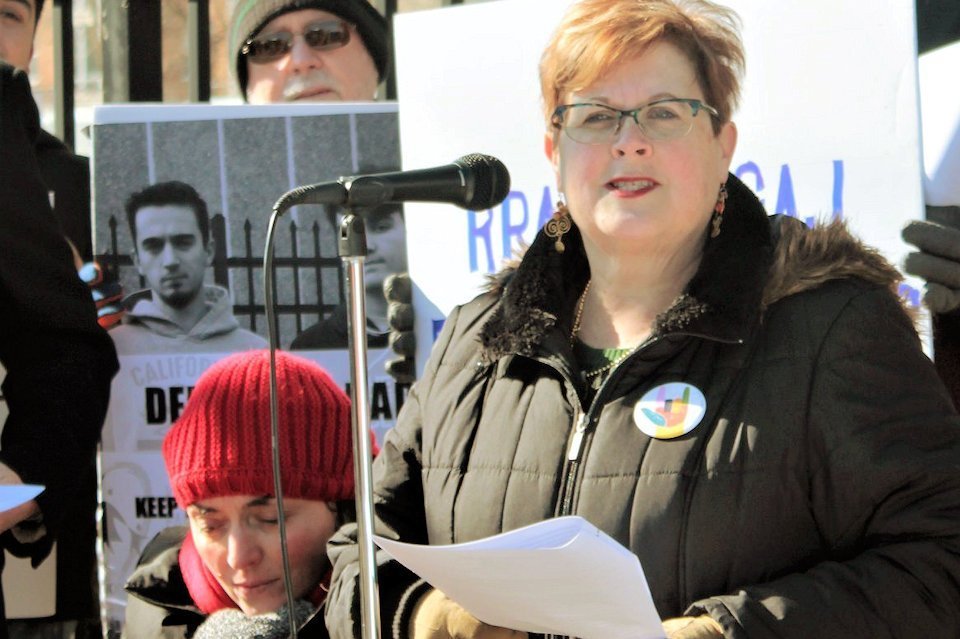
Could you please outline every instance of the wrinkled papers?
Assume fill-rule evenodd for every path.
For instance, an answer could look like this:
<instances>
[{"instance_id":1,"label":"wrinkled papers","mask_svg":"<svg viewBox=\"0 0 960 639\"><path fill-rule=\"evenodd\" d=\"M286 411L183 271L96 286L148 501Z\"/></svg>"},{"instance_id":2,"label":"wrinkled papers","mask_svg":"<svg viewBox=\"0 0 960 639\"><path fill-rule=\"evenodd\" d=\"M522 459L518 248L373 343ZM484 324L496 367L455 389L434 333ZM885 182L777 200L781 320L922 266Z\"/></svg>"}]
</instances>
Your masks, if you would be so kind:
<instances>
[{"instance_id":1,"label":"wrinkled papers","mask_svg":"<svg viewBox=\"0 0 960 639\"><path fill-rule=\"evenodd\" d=\"M483 539L461 544L438 546L406 544L374 536L375 542L396 560L437 588L485 623L528 632L560 634L589 639L661 639L664 633L639 561L634 554L581 517L572 516L549 520Z\"/></svg>"}]
</instances>

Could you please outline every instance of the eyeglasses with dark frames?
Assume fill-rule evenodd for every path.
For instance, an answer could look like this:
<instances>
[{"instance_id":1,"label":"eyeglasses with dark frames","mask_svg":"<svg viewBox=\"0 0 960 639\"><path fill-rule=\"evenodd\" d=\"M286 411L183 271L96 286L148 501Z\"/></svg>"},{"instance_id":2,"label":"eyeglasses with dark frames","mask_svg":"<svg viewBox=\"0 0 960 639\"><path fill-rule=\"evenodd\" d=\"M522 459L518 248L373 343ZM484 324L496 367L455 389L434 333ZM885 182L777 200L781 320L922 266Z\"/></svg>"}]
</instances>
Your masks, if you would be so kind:
<instances>
[{"instance_id":1,"label":"eyeglasses with dark frames","mask_svg":"<svg viewBox=\"0 0 960 639\"><path fill-rule=\"evenodd\" d=\"M554 110L550 121L553 126L566 132L572 140L586 144L607 144L616 139L622 128L624 118L630 117L648 138L655 140L670 140L686 136L693 127L694 119L701 110L718 119L719 115L716 109L698 99L676 98L666 98L657 100L633 109L623 110L599 103L577 103L561 105Z\"/></svg>"}]
</instances>

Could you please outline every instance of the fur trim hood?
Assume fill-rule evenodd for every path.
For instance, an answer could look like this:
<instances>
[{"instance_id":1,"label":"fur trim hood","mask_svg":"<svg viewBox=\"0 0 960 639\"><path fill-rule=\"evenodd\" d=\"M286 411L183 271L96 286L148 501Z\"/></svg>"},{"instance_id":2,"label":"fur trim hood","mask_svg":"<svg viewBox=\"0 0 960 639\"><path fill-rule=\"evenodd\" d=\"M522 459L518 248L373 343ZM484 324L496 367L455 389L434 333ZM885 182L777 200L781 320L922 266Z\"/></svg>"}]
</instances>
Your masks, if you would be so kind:
<instances>
[{"instance_id":1,"label":"fur trim hood","mask_svg":"<svg viewBox=\"0 0 960 639\"><path fill-rule=\"evenodd\" d=\"M809 228L793 217L776 216L773 220L779 224L780 232L762 301L762 310L785 297L816 288L831 280L850 278L859 278L880 286L888 287L896 295L903 276L877 250L864 244L849 231L844 221L836 220Z\"/></svg>"},{"instance_id":2,"label":"fur trim hood","mask_svg":"<svg viewBox=\"0 0 960 639\"><path fill-rule=\"evenodd\" d=\"M895 291L903 276L874 249L864 246L839 220L809 229L798 220L784 216L768 216L756 196L736 176L728 176L728 196L721 235L707 240L700 266L682 295L655 321L654 334L677 332L696 333L724 341L741 341L769 307L783 298L816 288L831 280L855 277ZM568 250L559 255L553 248L553 241L540 232L519 261L513 261L491 279L488 289L502 298L480 333L484 361L490 362L513 352L533 356L554 328L569 334L571 310L589 278L589 269L579 230L575 227L563 238Z\"/></svg>"}]
</instances>

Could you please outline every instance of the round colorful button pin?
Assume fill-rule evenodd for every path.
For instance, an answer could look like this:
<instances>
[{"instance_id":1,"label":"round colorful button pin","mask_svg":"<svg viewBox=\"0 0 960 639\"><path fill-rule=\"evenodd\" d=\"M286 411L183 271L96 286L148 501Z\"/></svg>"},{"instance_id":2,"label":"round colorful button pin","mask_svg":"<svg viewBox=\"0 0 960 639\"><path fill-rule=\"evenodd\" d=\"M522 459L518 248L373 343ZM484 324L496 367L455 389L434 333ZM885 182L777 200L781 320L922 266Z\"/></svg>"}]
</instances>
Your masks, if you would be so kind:
<instances>
[{"instance_id":1,"label":"round colorful button pin","mask_svg":"<svg viewBox=\"0 0 960 639\"><path fill-rule=\"evenodd\" d=\"M674 382L656 386L644 394L634 407L633 417L636 424L641 431L651 437L659 439L671 439L679 437L693 430L703 419L706 407L706 400L701 390L690 384L679 382Z\"/></svg>"}]
</instances>

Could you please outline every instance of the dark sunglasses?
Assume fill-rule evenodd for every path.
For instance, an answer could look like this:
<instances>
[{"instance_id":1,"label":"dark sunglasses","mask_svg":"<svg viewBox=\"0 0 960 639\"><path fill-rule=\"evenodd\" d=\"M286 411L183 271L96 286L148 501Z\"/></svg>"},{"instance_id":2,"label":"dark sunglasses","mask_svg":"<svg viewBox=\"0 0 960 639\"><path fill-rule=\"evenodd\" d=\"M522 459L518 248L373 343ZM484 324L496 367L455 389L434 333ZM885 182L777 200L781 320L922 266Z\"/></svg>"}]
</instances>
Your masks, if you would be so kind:
<instances>
[{"instance_id":1,"label":"dark sunglasses","mask_svg":"<svg viewBox=\"0 0 960 639\"><path fill-rule=\"evenodd\" d=\"M279 31L274 33L260 36L247 40L241 49L241 53L254 63L261 64L269 63L279 59L291 51L295 35L288 31ZM350 40L349 24L343 21L334 20L316 22L309 24L302 34L307 45L317 51L324 51L336 49L345 46Z\"/></svg>"}]
</instances>

